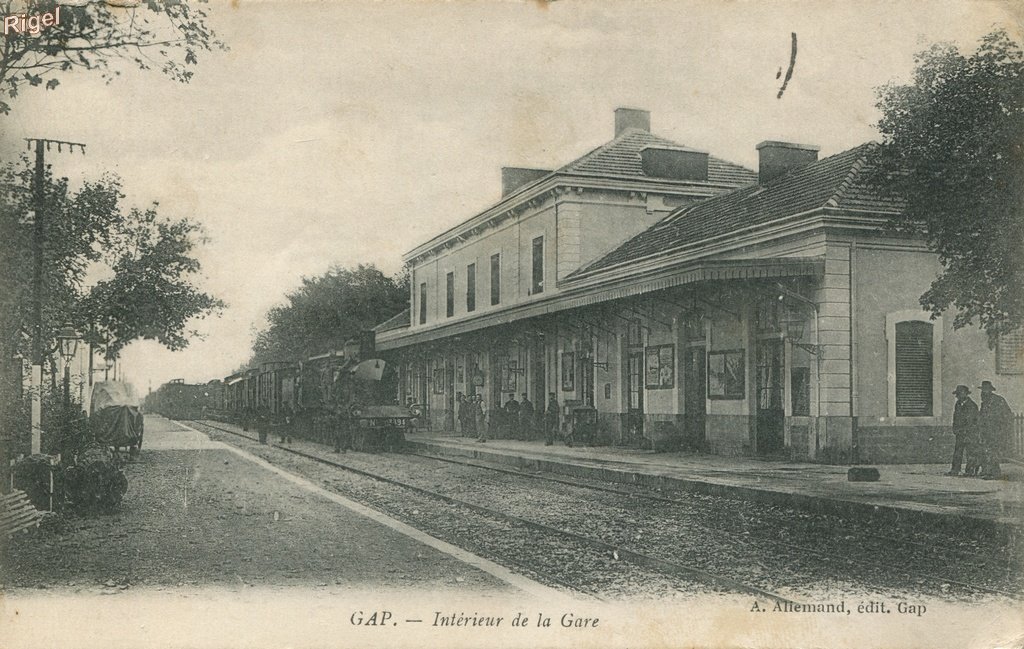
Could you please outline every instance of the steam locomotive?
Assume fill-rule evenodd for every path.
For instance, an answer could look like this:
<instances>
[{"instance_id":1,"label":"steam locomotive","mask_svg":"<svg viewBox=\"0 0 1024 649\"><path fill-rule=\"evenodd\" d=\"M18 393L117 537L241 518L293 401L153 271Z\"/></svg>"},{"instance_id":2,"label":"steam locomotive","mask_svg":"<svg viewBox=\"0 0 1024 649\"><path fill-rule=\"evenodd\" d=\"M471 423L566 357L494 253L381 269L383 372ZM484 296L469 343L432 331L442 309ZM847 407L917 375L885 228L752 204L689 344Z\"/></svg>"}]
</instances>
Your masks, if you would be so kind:
<instances>
[{"instance_id":1,"label":"steam locomotive","mask_svg":"<svg viewBox=\"0 0 1024 649\"><path fill-rule=\"evenodd\" d=\"M204 385L186 385L179 381L166 384L153 394L160 395L146 408L176 419L216 419L241 425L246 430L256 429L262 442L275 434L284 440L297 437L337 446L351 446L355 451L401 447L405 431L415 426L420 413L418 408L397 404L397 372L383 360L375 357L373 332L366 332L358 338L347 341L341 349L310 357L300 362L266 362Z\"/></svg>"}]
</instances>

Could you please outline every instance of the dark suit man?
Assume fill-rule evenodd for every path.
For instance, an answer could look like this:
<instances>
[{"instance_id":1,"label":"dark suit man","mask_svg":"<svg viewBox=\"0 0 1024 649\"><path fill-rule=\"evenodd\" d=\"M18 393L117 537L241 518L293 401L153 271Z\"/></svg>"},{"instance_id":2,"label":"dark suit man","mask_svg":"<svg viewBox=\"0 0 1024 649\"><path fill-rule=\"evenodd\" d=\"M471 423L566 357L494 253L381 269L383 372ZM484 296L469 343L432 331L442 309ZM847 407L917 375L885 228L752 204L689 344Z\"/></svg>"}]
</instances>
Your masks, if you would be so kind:
<instances>
[{"instance_id":1,"label":"dark suit man","mask_svg":"<svg viewBox=\"0 0 1024 649\"><path fill-rule=\"evenodd\" d=\"M527 394L523 392L520 404L519 423L519 435L521 439L531 440L534 436L535 414L534 406L528 398Z\"/></svg>"},{"instance_id":2,"label":"dark suit man","mask_svg":"<svg viewBox=\"0 0 1024 649\"><path fill-rule=\"evenodd\" d=\"M504 406L505 416L505 423L507 431L507 438L512 439L520 439L519 421L520 403L515 399L515 395L511 394Z\"/></svg>"},{"instance_id":3,"label":"dark suit man","mask_svg":"<svg viewBox=\"0 0 1024 649\"><path fill-rule=\"evenodd\" d=\"M545 446L552 446L560 431L560 409L555 392L549 393L549 400L544 415L544 425L546 437L545 442Z\"/></svg>"},{"instance_id":4,"label":"dark suit man","mask_svg":"<svg viewBox=\"0 0 1024 649\"><path fill-rule=\"evenodd\" d=\"M986 479L997 479L1001 477L1001 471L999 463L1000 457L1007 452L1012 433L1013 423L1013 414L1004 398L995 393L995 389L991 381L984 380L979 388L981 392L981 405L978 418L978 430L981 438L983 459L981 469L981 478Z\"/></svg>"},{"instance_id":5,"label":"dark suit man","mask_svg":"<svg viewBox=\"0 0 1024 649\"><path fill-rule=\"evenodd\" d=\"M971 475L977 470L978 460L977 456L978 446L977 440L978 432L977 428L978 410L977 404L970 397L970 389L965 385L958 385L953 393L956 397L952 423L952 428L955 439L955 443L951 471L946 475L955 476L959 475L965 451L967 455L967 462L965 475Z\"/></svg>"}]
</instances>

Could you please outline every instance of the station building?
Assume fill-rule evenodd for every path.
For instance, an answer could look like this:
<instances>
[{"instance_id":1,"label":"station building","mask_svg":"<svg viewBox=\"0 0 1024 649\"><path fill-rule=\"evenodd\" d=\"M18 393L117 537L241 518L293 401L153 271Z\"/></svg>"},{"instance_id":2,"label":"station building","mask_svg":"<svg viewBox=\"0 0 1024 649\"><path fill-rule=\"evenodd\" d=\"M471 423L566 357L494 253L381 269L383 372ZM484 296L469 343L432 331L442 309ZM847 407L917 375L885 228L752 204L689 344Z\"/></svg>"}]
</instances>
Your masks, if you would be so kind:
<instances>
[{"instance_id":1,"label":"station building","mask_svg":"<svg viewBox=\"0 0 1024 649\"><path fill-rule=\"evenodd\" d=\"M949 426L955 385L991 380L1016 410L1023 404L1021 336L1005 337L993 350L979 329L953 330L951 315L932 319L917 301L941 268L922 241L886 231L882 224L900 206L871 188L865 172L873 145L866 144L820 160L816 146L770 141L758 143L759 167L756 172L651 134L649 113L634 108L615 111L615 136L610 142L556 170L503 168L503 195L499 203L413 249L403 257L410 270L410 309L376 327L377 348L400 368L399 399L426 404L432 429L454 431L457 394L482 394L487 412L524 393L539 410L553 391L564 408L593 407L596 413L599 443L835 462L944 462L953 450Z\"/></svg>"}]
</instances>

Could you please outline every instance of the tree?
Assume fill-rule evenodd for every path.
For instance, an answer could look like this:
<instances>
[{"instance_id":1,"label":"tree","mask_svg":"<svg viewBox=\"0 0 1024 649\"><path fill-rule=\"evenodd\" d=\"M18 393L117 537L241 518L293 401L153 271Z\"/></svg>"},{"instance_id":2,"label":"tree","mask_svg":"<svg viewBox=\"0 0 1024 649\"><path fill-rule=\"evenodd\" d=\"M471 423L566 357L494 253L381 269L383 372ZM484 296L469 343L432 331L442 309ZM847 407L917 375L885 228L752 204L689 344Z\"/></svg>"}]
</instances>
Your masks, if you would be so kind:
<instances>
[{"instance_id":1,"label":"tree","mask_svg":"<svg viewBox=\"0 0 1024 649\"><path fill-rule=\"evenodd\" d=\"M201 291L191 280L200 270L200 263L191 255L201 231L196 223L187 219L174 220L158 218L155 206L144 211L132 209L124 220L107 257L114 277L100 281L85 294L79 305L79 320L93 325L98 336L102 336L107 355L114 356L128 343L137 339L153 339L172 350L183 349L198 332L187 329L191 320L200 319L224 306L221 301Z\"/></svg>"},{"instance_id":2,"label":"tree","mask_svg":"<svg viewBox=\"0 0 1024 649\"><path fill-rule=\"evenodd\" d=\"M408 307L408 293L400 278L388 277L374 266L361 264L353 269L334 267L323 275L315 278L304 278L300 287L288 295L286 303L270 310L268 314L268 327L257 334L253 347L252 364L268 361L299 360L334 349L341 349L346 340L356 337L360 332L373 327Z\"/></svg>"},{"instance_id":3,"label":"tree","mask_svg":"<svg viewBox=\"0 0 1024 649\"><path fill-rule=\"evenodd\" d=\"M884 140L878 150L874 173L878 185L903 202L906 208L890 224L896 230L924 236L942 264L942 271L919 301L936 316L954 308L954 326L959 329L977 320L993 342L998 334L1019 328L1024 322L1024 145L1024 51L1005 31L996 31L983 37L975 53L965 56L954 45L940 44L918 54L912 84L890 84L879 89L880 129Z\"/></svg>"},{"instance_id":4,"label":"tree","mask_svg":"<svg viewBox=\"0 0 1024 649\"><path fill-rule=\"evenodd\" d=\"M159 0L109 2L80 0L74 3L48 0L0 0L0 10L3 16L19 14L35 15L52 11L60 4L60 24L40 29L37 34L8 31L4 37L0 58L0 94L14 99L23 87L43 86L50 91L59 85L59 75L76 69L97 70L108 80L119 75L120 71L114 63L122 61L143 70L156 68L173 80L186 83L190 80L201 52L227 48L206 25L207 13L192 2ZM0 100L0 112L8 114L11 105Z\"/></svg>"},{"instance_id":5,"label":"tree","mask_svg":"<svg viewBox=\"0 0 1024 649\"><path fill-rule=\"evenodd\" d=\"M193 255L196 245L202 241L200 228L191 220L160 217L155 204L147 210L123 209L120 180L111 174L87 183L72 193L65 178L55 179L46 171L43 258L45 263L43 317L45 339L51 339L64 322L70 322L92 342L101 346L114 358L123 347L135 339L153 339L174 350L188 345L188 322L217 311L224 304L199 289L193 282L201 267ZM0 186L7 190L0 200L0 218L3 229L0 244L0 351L8 359L14 352L29 356L32 328L32 290L33 224L25 217L32 208L31 167L27 160L0 167ZM89 278L103 278L89 285Z\"/></svg>"}]
</instances>

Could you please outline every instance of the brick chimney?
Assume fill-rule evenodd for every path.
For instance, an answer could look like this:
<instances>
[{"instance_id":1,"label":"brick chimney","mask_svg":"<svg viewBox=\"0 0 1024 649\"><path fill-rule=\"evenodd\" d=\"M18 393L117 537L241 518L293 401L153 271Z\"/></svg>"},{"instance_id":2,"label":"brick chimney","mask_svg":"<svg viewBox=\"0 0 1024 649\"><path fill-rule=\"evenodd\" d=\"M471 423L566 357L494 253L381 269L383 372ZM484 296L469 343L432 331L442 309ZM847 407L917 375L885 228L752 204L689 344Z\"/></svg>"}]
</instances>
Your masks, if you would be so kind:
<instances>
[{"instance_id":1,"label":"brick chimney","mask_svg":"<svg viewBox=\"0 0 1024 649\"><path fill-rule=\"evenodd\" d=\"M502 191L502 197L506 196L518 189L543 177L551 173L550 170L530 168L510 167L502 167L501 171Z\"/></svg>"},{"instance_id":2,"label":"brick chimney","mask_svg":"<svg viewBox=\"0 0 1024 649\"><path fill-rule=\"evenodd\" d=\"M650 132L650 112L646 110L631 108L620 107L615 110L615 137L618 137L625 129L632 128Z\"/></svg>"},{"instance_id":3,"label":"brick chimney","mask_svg":"<svg viewBox=\"0 0 1024 649\"><path fill-rule=\"evenodd\" d=\"M764 141L756 145L759 155L758 183L763 184L794 169L800 168L817 161L820 146L774 141Z\"/></svg>"}]
</instances>

